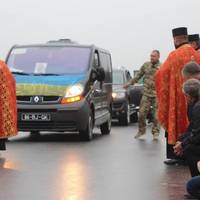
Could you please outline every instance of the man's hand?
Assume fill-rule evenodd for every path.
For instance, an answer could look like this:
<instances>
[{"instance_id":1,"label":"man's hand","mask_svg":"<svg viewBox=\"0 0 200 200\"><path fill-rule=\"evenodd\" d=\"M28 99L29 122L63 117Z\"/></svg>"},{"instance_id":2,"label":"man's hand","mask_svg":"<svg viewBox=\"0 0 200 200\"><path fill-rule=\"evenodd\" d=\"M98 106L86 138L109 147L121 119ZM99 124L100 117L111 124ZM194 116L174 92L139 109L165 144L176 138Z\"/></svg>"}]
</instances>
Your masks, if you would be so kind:
<instances>
[{"instance_id":1,"label":"man's hand","mask_svg":"<svg viewBox=\"0 0 200 200\"><path fill-rule=\"evenodd\" d=\"M173 148L174 149L174 153L178 156L179 156L183 155L183 151L182 144L180 141L177 141L177 142Z\"/></svg>"},{"instance_id":2,"label":"man's hand","mask_svg":"<svg viewBox=\"0 0 200 200\"><path fill-rule=\"evenodd\" d=\"M200 162L199 160L197 164L198 170L200 173Z\"/></svg>"},{"instance_id":3,"label":"man's hand","mask_svg":"<svg viewBox=\"0 0 200 200\"><path fill-rule=\"evenodd\" d=\"M125 89L127 89L130 85L130 83L126 83L123 87Z\"/></svg>"}]
</instances>

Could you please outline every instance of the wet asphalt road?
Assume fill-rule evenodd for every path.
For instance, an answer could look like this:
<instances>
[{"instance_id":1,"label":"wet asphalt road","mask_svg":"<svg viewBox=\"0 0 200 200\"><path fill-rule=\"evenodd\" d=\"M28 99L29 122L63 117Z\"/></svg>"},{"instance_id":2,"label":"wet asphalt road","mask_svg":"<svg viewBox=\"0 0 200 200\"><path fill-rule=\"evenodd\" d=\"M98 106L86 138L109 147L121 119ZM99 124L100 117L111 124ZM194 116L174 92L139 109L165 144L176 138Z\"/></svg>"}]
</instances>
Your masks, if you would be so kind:
<instances>
[{"instance_id":1,"label":"wet asphalt road","mask_svg":"<svg viewBox=\"0 0 200 200\"><path fill-rule=\"evenodd\" d=\"M80 142L76 135L54 134L43 134L36 138L32 138L27 134L22 133L17 137L10 140L7 145L7 151L1 153L0 164L0 200L148 200L179 200L183 199L184 185L189 176L188 171L186 167L168 167L163 164L165 157L165 141L162 135L158 142L152 141L152 137L149 128L144 140L135 140L133 137L137 130L137 124L133 124L128 127L124 127L114 124L111 135L107 136L103 136L99 135L99 129L95 129L95 136L92 142Z\"/></svg>"}]
</instances>

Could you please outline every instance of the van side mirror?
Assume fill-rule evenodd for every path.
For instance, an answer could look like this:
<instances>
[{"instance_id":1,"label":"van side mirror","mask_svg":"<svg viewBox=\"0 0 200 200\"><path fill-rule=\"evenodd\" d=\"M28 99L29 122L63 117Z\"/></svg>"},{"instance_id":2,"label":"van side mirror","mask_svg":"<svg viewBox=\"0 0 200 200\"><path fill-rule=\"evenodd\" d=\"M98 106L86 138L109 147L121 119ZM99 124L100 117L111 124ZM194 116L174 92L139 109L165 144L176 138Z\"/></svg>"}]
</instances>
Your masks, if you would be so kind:
<instances>
[{"instance_id":1,"label":"van side mirror","mask_svg":"<svg viewBox=\"0 0 200 200\"><path fill-rule=\"evenodd\" d=\"M92 70L91 79L92 81L96 81L97 79L97 81L101 82L105 80L105 72L103 68L101 67L96 68L98 69L94 69Z\"/></svg>"},{"instance_id":2,"label":"van side mirror","mask_svg":"<svg viewBox=\"0 0 200 200\"><path fill-rule=\"evenodd\" d=\"M91 81L93 82L97 80L97 71L94 69L92 69L91 76Z\"/></svg>"},{"instance_id":3,"label":"van side mirror","mask_svg":"<svg viewBox=\"0 0 200 200\"><path fill-rule=\"evenodd\" d=\"M98 67L97 70L97 79L100 83L101 82L105 80L105 71L103 67Z\"/></svg>"}]
</instances>

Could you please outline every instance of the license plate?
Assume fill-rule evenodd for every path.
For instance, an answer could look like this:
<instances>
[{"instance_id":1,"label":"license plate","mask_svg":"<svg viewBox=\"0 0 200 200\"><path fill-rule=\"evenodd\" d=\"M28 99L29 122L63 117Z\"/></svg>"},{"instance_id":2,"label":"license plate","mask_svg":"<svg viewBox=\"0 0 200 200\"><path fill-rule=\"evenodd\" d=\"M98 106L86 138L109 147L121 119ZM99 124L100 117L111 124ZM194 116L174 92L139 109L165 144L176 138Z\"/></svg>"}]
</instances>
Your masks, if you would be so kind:
<instances>
[{"instance_id":1,"label":"license plate","mask_svg":"<svg viewBox=\"0 0 200 200\"><path fill-rule=\"evenodd\" d=\"M42 113L22 113L21 118L22 121L50 121L51 119L51 118L50 114Z\"/></svg>"}]
</instances>

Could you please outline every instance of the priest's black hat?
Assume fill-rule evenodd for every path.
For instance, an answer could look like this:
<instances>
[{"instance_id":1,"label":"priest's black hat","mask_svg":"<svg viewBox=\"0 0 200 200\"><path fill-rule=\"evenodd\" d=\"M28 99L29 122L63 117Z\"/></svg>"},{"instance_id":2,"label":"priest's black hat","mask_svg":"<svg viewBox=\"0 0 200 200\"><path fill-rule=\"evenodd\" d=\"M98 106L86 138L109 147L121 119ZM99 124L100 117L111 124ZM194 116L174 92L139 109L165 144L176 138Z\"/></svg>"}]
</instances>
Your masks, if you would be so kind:
<instances>
[{"instance_id":1,"label":"priest's black hat","mask_svg":"<svg viewBox=\"0 0 200 200\"><path fill-rule=\"evenodd\" d=\"M188 35L187 28L185 27L178 27L180 28L176 28L172 30L173 37L183 35Z\"/></svg>"},{"instance_id":2,"label":"priest's black hat","mask_svg":"<svg viewBox=\"0 0 200 200\"><path fill-rule=\"evenodd\" d=\"M189 42L199 41L200 40L199 35L200 34L191 34L193 35L189 35L188 38Z\"/></svg>"}]
</instances>

